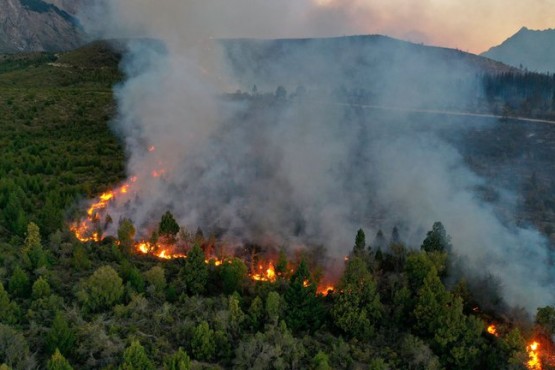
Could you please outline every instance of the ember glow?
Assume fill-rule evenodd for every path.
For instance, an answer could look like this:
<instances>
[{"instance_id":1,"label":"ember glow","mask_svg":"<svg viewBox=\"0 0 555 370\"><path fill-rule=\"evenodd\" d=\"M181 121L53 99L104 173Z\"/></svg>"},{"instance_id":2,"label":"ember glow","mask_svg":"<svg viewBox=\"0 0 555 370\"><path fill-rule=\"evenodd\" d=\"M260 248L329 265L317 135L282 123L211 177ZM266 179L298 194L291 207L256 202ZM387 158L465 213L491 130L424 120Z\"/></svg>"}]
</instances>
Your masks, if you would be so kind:
<instances>
[{"instance_id":1,"label":"ember glow","mask_svg":"<svg viewBox=\"0 0 555 370\"><path fill-rule=\"evenodd\" d=\"M490 334L495 336L497 337L500 335L497 333L497 329L495 325L496 324L490 324L487 328L487 332Z\"/></svg>"},{"instance_id":2,"label":"ember glow","mask_svg":"<svg viewBox=\"0 0 555 370\"><path fill-rule=\"evenodd\" d=\"M532 343L527 346L528 360L527 364L528 369L533 370L541 370L542 368L542 364L540 360L540 345L537 341L533 341Z\"/></svg>"}]
</instances>

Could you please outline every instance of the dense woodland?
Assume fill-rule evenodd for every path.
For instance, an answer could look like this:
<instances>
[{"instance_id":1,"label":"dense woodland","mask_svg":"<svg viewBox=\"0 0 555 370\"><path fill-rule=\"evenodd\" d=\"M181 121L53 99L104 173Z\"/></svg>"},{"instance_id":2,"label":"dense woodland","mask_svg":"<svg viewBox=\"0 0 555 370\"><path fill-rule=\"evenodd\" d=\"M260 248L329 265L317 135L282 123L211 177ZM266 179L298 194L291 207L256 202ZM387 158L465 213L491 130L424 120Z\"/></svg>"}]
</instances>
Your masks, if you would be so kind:
<instances>
[{"instance_id":1,"label":"dense woodland","mask_svg":"<svg viewBox=\"0 0 555 370\"><path fill-rule=\"evenodd\" d=\"M555 120L555 75L534 73L525 71L518 71L483 76L483 86L486 99L490 108L496 114L508 117L515 116L542 118L551 120Z\"/></svg>"},{"instance_id":2,"label":"dense woodland","mask_svg":"<svg viewBox=\"0 0 555 370\"><path fill-rule=\"evenodd\" d=\"M80 243L66 227L82 200L96 195L124 178L124 151L107 124L115 111L111 88L120 78L117 67L118 57L101 43L62 55L40 54L3 58L0 67L0 313L0 369L69 369L73 368L134 369L415 369L524 369L528 358L525 347L532 336L547 346L555 330L555 308L543 307L532 321L504 306L494 279L478 280L456 274L458 261L442 223L436 222L420 245L406 245L397 229L366 237L362 229L353 238L353 244L334 290L327 295L316 292L322 268L315 252L282 250L276 262L276 282L257 282L249 279L249 263L236 257L220 265L205 262L205 249L216 241L208 235L179 232L170 214L160 220L159 234L172 238L185 237L192 246L186 259L164 261L134 253L131 241L135 231L132 223L122 221L117 236L98 243ZM487 333L486 326L495 322L498 334ZM258 246L257 252L262 258L265 250ZM283 90L275 98L284 99Z\"/></svg>"}]
</instances>

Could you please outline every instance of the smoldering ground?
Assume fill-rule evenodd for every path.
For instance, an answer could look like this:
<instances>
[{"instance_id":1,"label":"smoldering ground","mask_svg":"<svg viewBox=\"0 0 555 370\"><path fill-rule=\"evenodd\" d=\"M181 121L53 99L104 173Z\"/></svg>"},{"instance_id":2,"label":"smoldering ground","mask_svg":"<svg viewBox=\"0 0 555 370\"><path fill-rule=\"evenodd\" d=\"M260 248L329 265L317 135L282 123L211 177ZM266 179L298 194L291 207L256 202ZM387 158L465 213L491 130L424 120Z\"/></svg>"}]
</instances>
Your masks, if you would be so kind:
<instances>
[{"instance_id":1,"label":"smoldering ground","mask_svg":"<svg viewBox=\"0 0 555 370\"><path fill-rule=\"evenodd\" d=\"M105 8L107 21L94 24L102 37L151 37L160 42L131 41L121 66L127 78L116 89L119 114L113 125L126 143L128 176L138 178L133 192L112 202L108 211L114 220L129 216L140 230L148 230L168 208L188 229L223 230L224 237L280 245L325 245L332 256L340 258L349 252L356 230L362 226L370 236L378 229L403 225L405 241L417 247L434 221L442 221L451 237L455 252L466 259L471 270L491 273L501 281L503 295L510 304L522 305L532 311L539 306L553 303L553 279L546 242L539 232L500 222L492 205L483 202L473 191L486 182L467 168L459 151L436 133L434 127L442 125L443 116L413 116L392 110L388 114L350 104L362 95L378 105L417 108L462 108L472 105L479 92L474 64L419 53L410 45L392 47L390 42L352 43L338 54L335 43L317 42L297 48L281 44L274 55L253 45L213 41L211 37L251 36L279 11L283 16L279 24L269 23L271 30L286 26L293 9L271 2L251 8L249 2L239 1L228 15L214 16L214 3L167 1L161 2L135 1L113 1ZM225 94L240 89L254 93L246 99L237 99ZM280 85L297 95L270 94Z\"/></svg>"}]
</instances>

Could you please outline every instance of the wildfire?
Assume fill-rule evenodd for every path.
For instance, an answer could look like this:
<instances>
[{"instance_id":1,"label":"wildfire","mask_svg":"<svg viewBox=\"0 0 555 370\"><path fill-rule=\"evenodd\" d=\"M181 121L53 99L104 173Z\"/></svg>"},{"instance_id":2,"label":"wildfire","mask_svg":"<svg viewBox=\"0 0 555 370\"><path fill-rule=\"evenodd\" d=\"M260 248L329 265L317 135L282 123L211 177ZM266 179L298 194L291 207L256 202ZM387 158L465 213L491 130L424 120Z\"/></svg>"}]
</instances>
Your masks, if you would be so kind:
<instances>
[{"instance_id":1,"label":"wildfire","mask_svg":"<svg viewBox=\"0 0 555 370\"><path fill-rule=\"evenodd\" d=\"M135 244L135 248L139 253L152 255L159 258L168 260L180 258L186 258L186 255L182 253L174 253L171 247L168 247L160 245L154 245L149 242L142 241Z\"/></svg>"},{"instance_id":2,"label":"wildfire","mask_svg":"<svg viewBox=\"0 0 555 370\"><path fill-rule=\"evenodd\" d=\"M176 252L174 246L155 245L145 241L135 243L135 249L139 254L151 255L161 259L170 260L174 259L187 258L187 254ZM257 267L256 271L250 273L249 276L251 280L255 281L275 283L277 279L277 275L275 271L274 262L270 261L268 262L260 262ZM231 264L232 258L223 258L209 257L205 259L205 264L212 264L217 267L227 262ZM317 294L326 295L335 290L334 286L330 284L317 286ZM311 284L307 279L303 283L303 287L307 287Z\"/></svg>"},{"instance_id":3,"label":"wildfire","mask_svg":"<svg viewBox=\"0 0 555 370\"><path fill-rule=\"evenodd\" d=\"M499 335L496 328L495 324L490 324L487 328L487 332L490 334L495 336L498 337Z\"/></svg>"},{"instance_id":4,"label":"wildfire","mask_svg":"<svg viewBox=\"0 0 555 370\"><path fill-rule=\"evenodd\" d=\"M78 240L82 242L100 242L100 237L98 232L90 232L89 225L87 221L83 221L81 222L70 225L70 229Z\"/></svg>"},{"instance_id":5,"label":"wildfire","mask_svg":"<svg viewBox=\"0 0 555 370\"><path fill-rule=\"evenodd\" d=\"M101 194L97 199L91 202L86 212L86 218L72 223L69 227L77 239L82 242L100 242L103 236L102 231L111 220L107 214L107 210L111 203L115 201L120 196L132 193L134 185L137 181L137 177L131 177L130 179L114 189ZM163 242L152 243L144 240L134 243L133 247L137 254L150 255L165 260L170 260L183 258L187 258L183 248ZM274 261L269 260L265 261L259 261L255 267L251 266L251 270L249 273L249 278L254 281L274 283L278 277L276 273ZM227 262L231 263L232 259L228 257L221 257L207 256L205 263L219 266ZM320 285L316 287L318 294L326 295L335 289L332 285ZM165 169L153 170L151 174L154 177L161 177L166 173ZM306 287L310 286L309 280L302 283ZM153 152L156 148L150 147L148 152ZM106 224L103 228L101 223L105 218Z\"/></svg>"},{"instance_id":6,"label":"wildfire","mask_svg":"<svg viewBox=\"0 0 555 370\"><path fill-rule=\"evenodd\" d=\"M335 287L332 285L328 285L324 286L319 286L317 289L317 293L320 294L327 296L329 294L335 290Z\"/></svg>"},{"instance_id":7,"label":"wildfire","mask_svg":"<svg viewBox=\"0 0 555 370\"><path fill-rule=\"evenodd\" d=\"M111 201L113 201L118 195L127 194L130 190L131 184L135 182L137 178L132 178L130 181L123 184L119 187L101 194L96 201L91 204L87 210L87 218L79 222L76 222L70 225L70 229L78 240L82 242L99 242L101 238L100 232L94 229L98 229L97 224L100 220L100 213L107 208Z\"/></svg>"},{"instance_id":8,"label":"wildfire","mask_svg":"<svg viewBox=\"0 0 555 370\"><path fill-rule=\"evenodd\" d=\"M541 370L542 368L542 364L539 357L539 351L540 345L537 341L533 341L532 343L528 345L526 349L528 354L528 361L526 365L527 365L528 369L533 370Z\"/></svg>"},{"instance_id":9,"label":"wildfire","mask_svg":"<svg viewBox=\"0 0 555 370\"><path fill-rule=\"evenodd\" d=\"M262 264L261 263L258 267L258 272L251 274L251 278L256 281L264 281L275 282L276 278L275 270L274 266L272 262L269 262L267 269L265 271Z\"/></svg>"}]
</instances>

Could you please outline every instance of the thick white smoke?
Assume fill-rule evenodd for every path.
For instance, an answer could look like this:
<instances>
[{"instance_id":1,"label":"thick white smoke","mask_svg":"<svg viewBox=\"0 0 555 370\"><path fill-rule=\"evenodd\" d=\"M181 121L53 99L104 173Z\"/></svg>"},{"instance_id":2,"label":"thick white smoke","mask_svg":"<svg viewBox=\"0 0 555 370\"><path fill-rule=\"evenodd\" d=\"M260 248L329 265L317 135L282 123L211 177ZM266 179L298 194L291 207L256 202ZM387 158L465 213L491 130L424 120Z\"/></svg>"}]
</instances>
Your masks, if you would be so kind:
<instances>
[{"instance_id":1,"label":"thick white smoke","mask_svg":"<svg viewBox=\"0 0 555 370\"><path fill-rule=\"evenodd\" d=\"M411 118L396 114L393 124L381 115L360 111L335 103L297 99L289 104L271 99L255 103L233 102L222 98L220 94L251 86L240 85L219 46L211 37L282 36L293 30L310 32L310 2L299 1L131 0L113 0L88 10L88 14L103 14L88 25L89 30L107 38L131 38L122 66L127 78L116 90L119 113L114 129L125 139L129 161L127 168L130 178L137 177L133 192L113 203L109 211L113 218L128 217L141 229L154 225L168 208L188 229L222 230L228 236L254 241L293 244L324 244L333 256L340 257L349 253L357 228L364 227L370 235L378 228L404 224L407 239L417 246L434 221L442 221L450 235L456 252L467 259L476 271L489 271L501 280L505 299L510 303L531 309L553 303L552 275L544 239L536 231L510 228L500 222L491 207L477 199L472 190L484 181L466 168L459 153L429 130L411 129ZM445 99L444 91L423 91L416 94L407 94L401 68L381 71L377 90L389 99L398 92L407 106L423 106L436 99ZM316 48L307 60L295 58L272 68L284 75L302 65L308 70L327 71L336 68L329 53L318 54ZM341 72L334 75L318 74L328 87L348 86L354 76ZM404 62L417 71L441 71L420 58ZM466 101L468 92L462 88L452 100ZM442 117L428 116L440 122Z\"/></svg>"}]
</instances>

